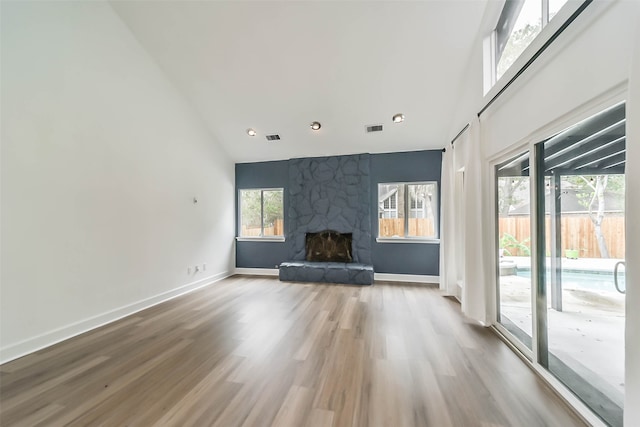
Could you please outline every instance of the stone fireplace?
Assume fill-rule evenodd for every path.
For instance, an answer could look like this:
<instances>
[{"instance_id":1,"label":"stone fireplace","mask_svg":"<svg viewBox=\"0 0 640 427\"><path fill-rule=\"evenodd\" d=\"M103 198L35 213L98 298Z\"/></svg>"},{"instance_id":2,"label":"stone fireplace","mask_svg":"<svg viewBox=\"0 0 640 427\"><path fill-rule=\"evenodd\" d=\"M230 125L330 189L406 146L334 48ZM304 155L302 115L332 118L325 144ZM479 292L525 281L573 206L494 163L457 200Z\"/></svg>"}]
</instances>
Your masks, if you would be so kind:
<instances>
[{"instance_id":1,"label":"stone fireplace","mask_svg":"<svg viewBox=\"0 0 640 427\"><path fill-rule=\"evenodd\" d=\"M287 220L287 238L290 242L290 259L279 264L279 280L302 282L321 282L368 285L374 282L374 272L371 263L370 175L370 159L368 154L357 155L296 159L289 160L289 182Z\"/></svg>"},{"instance_id":2,"label":"stone fireplace","mask_svg":"<svg viewBox=\"0 0 640 427\"><path fill-rule=\"evenodd\" d=\"M291 240L289 260L309 261L307 244L308 234L333 232L350 237L350 251L343 250L344 256L340 262L349 262L371 264L370 178L370 156L366 154L357 155L293 159L289 161L289 207L287 213L287 239ZM336 236L331 233L332 243Z\"/></svg>"}]
</instances>

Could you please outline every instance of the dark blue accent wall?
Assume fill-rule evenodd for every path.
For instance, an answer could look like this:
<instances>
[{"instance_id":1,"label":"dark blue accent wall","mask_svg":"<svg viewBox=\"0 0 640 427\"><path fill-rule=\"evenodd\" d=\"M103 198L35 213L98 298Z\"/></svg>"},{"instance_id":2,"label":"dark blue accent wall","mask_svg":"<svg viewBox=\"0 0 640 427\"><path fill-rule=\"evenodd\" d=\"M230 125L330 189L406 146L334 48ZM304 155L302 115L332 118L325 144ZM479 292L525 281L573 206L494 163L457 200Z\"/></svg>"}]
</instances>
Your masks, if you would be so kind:
<instances>
[{"instance_id":1,"label":"dark blue accent wall","mask_svg":"<svg viewBox=\"0 0 640 427\"><path fill-rule=\"evenodd\" d=\"M373 232L372 241L372 256L375 273L385 273L426 275L439 276L439 243L376 243L378 228L378 183L433 181L438 182L438 206L440 206L440 189L442 154L441 150L428 150L426 151L375 154L371 155L371 193L370 208Z\"/></svg>"},{"instance_id":2,"label":"dark blue accent wall","mask_svg":"<svg viewBox=\"0 0 640 427\"><path fill-rule=\"evenodd\" d=\"M371 257L375 272L384 273L426 275L439 275L439 243L376 243L378 226L377 197L377 183L429 181L436 181L438 185L438 202L440 207L441 150L429 150L399 153L372 154L365 157L358 156L359 162L366 158L369 163L369 190L366 197L362 200L364 212L369 212L371 235ZM292 245L294 237L289 235L291 218L287 218L290 212L292 180L290 173L291 161L297 165L306 159L294 159L282 161L236 164L236 189L261 188L284 188L284 202L286 242L236 242L236 266L240 268L272 268L281 262L289 260L294 249ZM316 163L332 160L341 162L351 156L340 156L314 159ZM236 191L236 206L238 206L238 191ZM292 174L299 178L300 174Z\"/></svg>"},{"instance_id":3,"label":"dark blue accent wall","mask_svg":"<svg viewBox=\"0 0 640 427\"><path fill-rule=\"evenodd\" d=\"M235 164L236 191L235 200L237 211L239 190L255 188L284 188L284 213L288 208L288 197L287 193L289 177L289 161L279 161ZM289 249L289 241L281 242L260 242L236 241L236 268L275 268L275 265L288 259ZM239 235L240 221L237 217L236 226L236 235ZM285 217L285 230L287 221Z\"/></svg>"},{"instance_id":4,"label":"dark blue accent wall","mask_svg":"<svg viewBox=\"0 0 640 427\"><path fill-rule=\"evenodd\" d=\"M235 164L236 189L267 188L286 188L288 183L289 169L289 160L277 161Z\"/></svg>"},{"instance_id":5,"label":"dark blue accent wall","mask_svg":"<svg viewBox=\"0 0 640 427\"><path fill-rule=\"evenodd\" d=\"M282 262L288 260L289 245L289 241L281 242L262 242L236 241L236 267L241 268L266 268L273 269Z\"/></svg>"}]
</instances>

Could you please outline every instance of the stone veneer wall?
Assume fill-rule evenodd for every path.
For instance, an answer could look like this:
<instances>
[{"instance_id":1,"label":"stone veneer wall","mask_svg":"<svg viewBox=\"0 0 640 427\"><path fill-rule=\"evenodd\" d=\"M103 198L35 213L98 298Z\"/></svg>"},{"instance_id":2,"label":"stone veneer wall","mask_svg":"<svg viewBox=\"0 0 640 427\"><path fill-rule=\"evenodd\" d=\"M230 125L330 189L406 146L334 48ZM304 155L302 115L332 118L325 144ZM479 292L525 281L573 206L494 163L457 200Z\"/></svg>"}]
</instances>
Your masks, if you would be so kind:
<instances>
[{"instance_id":1,"label":"stone veneer wall","mask_svg":"<svg viewBox=\"0 0 640 427\"><path fill-rule=\"evenodd\" d=\"M287 239L291 239L290 251L290 260L305 260L305 236L307 232L319 232L327 229L353 234L352 246L354 262L372 265L371 248L372 236L370 212L370 154L294 159L289 160L289 206L287 214Z\"/></svg>"}]
</instances>

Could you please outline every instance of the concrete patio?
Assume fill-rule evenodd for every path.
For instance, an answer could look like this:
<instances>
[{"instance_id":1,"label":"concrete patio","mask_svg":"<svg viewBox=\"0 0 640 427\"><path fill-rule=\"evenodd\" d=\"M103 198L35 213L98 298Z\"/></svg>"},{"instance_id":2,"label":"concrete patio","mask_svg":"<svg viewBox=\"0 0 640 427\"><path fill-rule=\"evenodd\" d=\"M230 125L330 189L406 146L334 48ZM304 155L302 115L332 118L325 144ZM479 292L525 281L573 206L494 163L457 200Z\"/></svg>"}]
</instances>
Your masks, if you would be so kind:
<instances>
[{"instance_id":1,"label":"concrete patio","mask_svg":"<svg viewBox=\"0 0 640 427\"><path fill-rule=\"evenodd\" d=\"M610 290L594 289L580 286L574 279L571 284L563 285L562 296L563 311L559 312L548 307L548 339L550 352L561 360L576 373L607 395L612 401L622 406L624 391L624 343L625 295L616 291L612 282ZM500 297L501 315L507 318L503 323L511 322L530 337L532 333L531 286L531 278L514 275L505 275L500 277ZM614 280L607 273L612 273L618 259L581 259L573 260L562 258L563 272L583 272L587 274L602 274L603 281ZM520 271L530 269L530 257L503 257L500 262L514 262Z\"/></svg>"}]
</instances>

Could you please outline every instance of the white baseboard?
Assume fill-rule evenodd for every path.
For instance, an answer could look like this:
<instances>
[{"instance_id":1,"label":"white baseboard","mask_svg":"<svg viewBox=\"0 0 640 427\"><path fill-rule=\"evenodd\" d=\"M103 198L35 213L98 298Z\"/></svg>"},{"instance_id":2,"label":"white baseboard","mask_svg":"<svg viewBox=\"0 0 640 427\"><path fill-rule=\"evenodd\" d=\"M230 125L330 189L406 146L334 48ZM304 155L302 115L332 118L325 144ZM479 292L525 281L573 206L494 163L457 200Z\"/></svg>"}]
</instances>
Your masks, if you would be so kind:
<instances>
[{"instance_id":1,"label":"white baseboard","mask_svg":"<svg viewBox=\"0 0 640 427\"><path fill-rule=\"evenodd\" d=\"M250 275L273 276L279 276L279 269L257 268L235 268L234 272L235 274Z\"/></svg>"},{"instance_id":2,"label":"white baseboard","mask_svg":"<svg viewBox=\"0 0 640 427\"><path fill-rule=\"evenodd\" d=\"M26 355L89 331L113 322L127 316L182 295L189 293L230 276L229 272L225 271L199 280L142 300L80 321L19 342L0 349L0 365Z\"/></svg>"},{"instance_id":3,"label":"white baseboard","mask_svg":"<svg viewBox=\"0 0 640 427\"><path fill-rule=\"evenodd\" d=\"M462 281L458 281L457 283L456 294L455 296L458 301L461 302L462 300L462 288L463 286Z\"/></svg>"},{"instance_id":4,"label":"white baseboard","mask_svg":"<svg viewBox=\"0 0 640 427\"><path fill-rule=\"evenodd\" d=\"M377 281L403 282L428 283L439 284L440 281L439 276L423 275L396 274L380 273L374 273L374 280Z\"/></svg>"}]
</instances>

